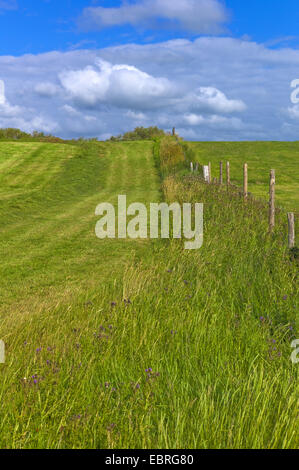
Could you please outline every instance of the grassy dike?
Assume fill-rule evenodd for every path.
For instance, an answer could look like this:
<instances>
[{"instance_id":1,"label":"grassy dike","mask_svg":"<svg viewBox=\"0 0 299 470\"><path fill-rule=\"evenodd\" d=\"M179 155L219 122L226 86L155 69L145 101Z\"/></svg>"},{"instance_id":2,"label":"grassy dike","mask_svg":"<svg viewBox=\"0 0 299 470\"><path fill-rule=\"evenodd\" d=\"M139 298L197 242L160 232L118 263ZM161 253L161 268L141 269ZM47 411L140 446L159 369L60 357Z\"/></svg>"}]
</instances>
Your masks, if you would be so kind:
<instances>
[{"instance_id":1,"label":"grassy dike","mask_svg":"<svg viewBox=\"0 0 299 470\"><path fill-rule=\"evenodd\" d=\"M0 447L8 448L298 448L298 365L292 364L290 342L298 336L298 266L290 258L286 245L284 214L279 215L276 229L271 238L267 233L267 217L264 206L250 201L245 207L241 199L214 186L208 186L188 174L177 151L174 163L162 153L158 142L98 144L76 147L58 144L0 144L1 197L1 317L0 336L6 343L7 361L0 368ZM182 241L96 240L94 233L96 205L101 202L116 202L118 194L127 194L129 202L156 202L160 200L204 203L204 246L198 251L185 251Z\"/></svg>"}]
</instances>

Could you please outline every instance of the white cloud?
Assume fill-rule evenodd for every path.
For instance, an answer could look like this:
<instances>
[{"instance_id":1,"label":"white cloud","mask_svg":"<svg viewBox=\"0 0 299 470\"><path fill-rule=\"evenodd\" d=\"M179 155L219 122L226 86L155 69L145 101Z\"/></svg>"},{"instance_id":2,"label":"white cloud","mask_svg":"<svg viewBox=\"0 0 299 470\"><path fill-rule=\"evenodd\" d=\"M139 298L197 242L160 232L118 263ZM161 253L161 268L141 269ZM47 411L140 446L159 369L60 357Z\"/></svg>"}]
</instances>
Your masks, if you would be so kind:
<instances>
[{"instance_id":1,"label":"white cloud","mask_svg":"<svg viewBox=\"0 0 299 470\"><path fill-rule=\"evenodd\" d=\"M89 66L82 70L61 72L60 77L61 83L69 95L78 106L97 108L104 104L121 108L129 109L127 116L133 119L144 119L144 112L151 110L171 109L175 108L181 112L188 111L207 113L231 113L244 111L247 106L240 100L229 100L224 93L213 87L200 87L194 92L186 93L183 86L171 81L164 77L157 78L133 66L127 65L113 65L107 61L96 60L97 68Z\"/></svg>"},{"instance_id":2,"label":"white cloud","mask_svg":"<svg viewBox=\"0 0 299 470\"><path fill-rule=\"evenodd\" d=\"M58 87L52 83L50 82L39 82L41 83L37 83L34 89L37 94L44 97L51 97L55 96L58 92Z\"/></svg>"},{"instance_id":3,"label":"white cloud","mask_svg":"<svg viewBox=\"0 0 299 470\"><path fill-rule=\"evenodd\" d=\"M96 67L89 66L82 70L75 70L62 72L59 76L62 85L77 104L88 107L95 107L102 103L108 103L115 106L127 108L133 107L134 109L156 108L161 105L160 100L166 99L174 96L175 88L167 78L156 78L144 72L133 66L127 65L113 65L106 61L98 59L96 62Z\"/></svg>"},{"instance_id":4,"label":"white cloud","mask_svg":"<svg viewBox=\"0 0 299 470\"><path fill-rule=\"evenodd\" d=\"M51 133L58 129L57 123L48 117L40 116L41 115L37 116L36 116L29 120L24 122L21 126L26 132L31 132L35 130L41 131L47 133Z\"/></svg>"},{"instance_id":5,"label":"white cloud","mask_svg":"<svg viewBox=\"0 0 299 470\"><path fill-rule=\"evenodd\" d=\"M126 116L131 119L138 121L146 120L147 118L145 114L141 112L136 112L129 110L130 111L126 112Z\"/></svg>"},{"instance_id":6,"label":"white cloud","mask_svg":"<svg viewBox=\"0 0 299 470\"><path fill-rule=\"evenodd\" d=\"M239 100L231 100L226 97L224 93L217 89L213 87L200 87L196 92L191 94L188 98L190 104L190 108L194 110L206 110L210 112L212 111L218 113L224 113L240 112L245 111L246 107L243 101Z\"/></svg>"},{"instance_id":7,"label":"white cloud","mask_svg":"<svg viewBox=\"0 0 299 470\"><path fill-rule=\"evenodd\" d=\"M0 128L12 127L13 128L18 128L26 132L30 133L35 130L47 133L52 133L58 130L59 126L51 119L48 116L46 117L40 115L26 119L21 116L10 116L8 119L4 117L4 119L0 112Z\"/></svg>"},{"instance_id":8,"label":"white cloud","mask_svg":"<svg viewBox=\"0 0 299 470\"><path fill-rule=\"evenodd\" d=\"M184 125L185 124L192 126L197 127L201 126L220 129L224 129L226 128L238 130L244 127L242 120L238 118L233 117L233 118L229 117L216 115L206 116L199 115L193 114L187 114L183 116Z\"/></svg>"},{"instance_id":9,"label":"white cloud","mask_svg":"<svg viewBox=\"0 0 299 470\"><path fill-rule=\"evenodd\" d=\"M79 19L79 25L85 29L100 29L119 25L128 24L139 27L154 27L159 25L159 27L180 29L205 34L218 33L222 30L222 26L228 19L228 13L222 2L218 0L141 0L133 3L123 2L121 6L116 8L94 7L85 8L82 15ZM157 21L160 19L163 23Z\"/></svg>"},{"instance_id":10,"label":"white cloud","mask_svg":"<svg viewBox=\"0 0 299 470\"><path fill-rule=\"evenodd\" d=\"M192 126L196 126L203 123L204 121L204 120L203 116L194 114L185 114L184 117L185 122L190 125Z\"/></svg>"},{"instance_id":11,"label":"white cloud","mask_svg":"<svg viewBox=\"0 0 299 470\"><path fill-rule=\"evenodd\" d=\"M26 109L22 107L18 106L12 106L7 100L5 94L5 84L3 80L0 80L0 127L16 127L21 129L26 132L32 132L33 130L37 130L49 133L57 129L56 123L49 118L45 118L39 114L37 114L35 110Z\"/></svg>"},{"instance_id":12,"label":"white cloud","mask_svg":"<svg viewBox=\"0 0 299 470\"><path fill-rule=\"evenodd\" d=\"M60 108L67 113L67 114L75 116L80 115L80 112L71 106L67 104L64 105Z\"/></svg>"},{"instance_id":13,"label":"white cloud","mask_svg":"<svg viewBox=\"0 0 299 470\"><path fill-rule=\"evenodd\" d=\"M79 104L91 107L104 100L107 91L109 87L109 80L105 73L105 71L101 74L91 66L89 66L82 70L70 71L66 71L59 74L59 77L62 85L65 89Z\"/></svg>"},{"instance_id":14,"label":"white cloud","mask_svg":"<svg viewBox=\"0 0 299 470\"><path fill-rule=\"evenodd\" d=\"M10 104L7 100L5 94L5 85L3 80L0 80L0 117L12 117L16 116L20 114L22 110L19 106L11 106Z\"/></svg>"}]
</instances>

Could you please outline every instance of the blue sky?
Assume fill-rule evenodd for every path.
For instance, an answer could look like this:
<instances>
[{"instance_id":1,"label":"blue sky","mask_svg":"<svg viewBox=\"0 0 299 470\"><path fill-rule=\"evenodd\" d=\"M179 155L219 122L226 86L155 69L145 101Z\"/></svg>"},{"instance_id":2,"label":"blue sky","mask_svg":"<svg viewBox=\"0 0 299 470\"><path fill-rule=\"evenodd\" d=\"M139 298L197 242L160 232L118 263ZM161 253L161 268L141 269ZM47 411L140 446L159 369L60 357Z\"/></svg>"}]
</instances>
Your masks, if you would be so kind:
<instances>
[{"instance_id":1,"label":"blue sky","mask_svg":"<svg viewBox=\"0 0 299 470\"><path fill-rule=\"evenodd\" d=\"M198 36L190 31L175 31L151 29L141 29L137 31L134 27L126 25L100 31L82 31L77 21L84 8L88 6L117 7L123 3L119 0L86 1L82 0L24 0L0 2L0 12L2 3L7 5L0 15L0 54L21 55L27 53L40 53L55 50L65 51L74 48L99 48L131 42L144 43L161 41L176 38L193 38ZM299 46L298 24L299 20L299 4L297 0L237 0L225 0L225 4L230 14L230 18L226 25L228 35L239 38L245 35L250 37L253 41L269 43L269 47L278 47L283 43Z\"/></svg>"},{"instance_id":2,"label":"blue sky","mask_svg":"<svg viewBox=\"0 0 299 470\"><path fill-rule=\"evenodd\" d=\"M299 138L299 108L290 101L290 82L299 77L299 4L297 0L182 0L111 0L85 1L79 0L0 0L0 127L17 126L29 131L35 129L67 137L84 135L107 138L112 134L123 132L137 125L158 125L166 129L175 125L186 138L204 140L293 140Z\"/></svg>"}]
</instances>

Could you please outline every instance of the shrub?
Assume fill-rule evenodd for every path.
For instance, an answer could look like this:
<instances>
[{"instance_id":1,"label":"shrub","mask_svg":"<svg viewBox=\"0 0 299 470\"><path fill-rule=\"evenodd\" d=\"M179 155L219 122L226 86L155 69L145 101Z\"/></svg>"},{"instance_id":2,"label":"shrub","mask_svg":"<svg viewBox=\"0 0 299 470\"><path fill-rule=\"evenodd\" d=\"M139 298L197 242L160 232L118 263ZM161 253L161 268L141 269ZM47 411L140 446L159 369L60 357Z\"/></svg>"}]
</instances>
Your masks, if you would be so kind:
<instances>
[{"instance_id":1,"label":"shrub","mask_svg":"<svg viewBox=\"0 0 299 470\"><path fill-rule=\"evenodd\" d=\"M165 137L161 140L160 149L160 162L162 171L174 169L175 167L182 166L185 162L185 158L183 149L180 143L171 137Z\"/></svg>"},{"instance_id":2,"label":"shrub","mask_svg":"<svg viewBox=\"0 0 299 470\"><path fill-rule=\"evenodd\" d=\"M164 131L160 129L156 126L152 127L147 127L149 128L140 127L136 127L133 131L127 132L122 135L118 135L117 137L111 136L110 141L125 141L148 140L152 140L156 138L165 136L166 135Z\"/></svg>"},{"instance_id":3,"label":"shrub","mask_svg":"<svg viewBox=\"0 0 299 470\"><path fill-rule=\"evenodd\" d=\"M0 129L0 138L1 140L5 139L14 140L19 140L23 138L27 138L31 137L30 134L24 132L19 129L11 128L7 128L3 129Z\"/></svg>"}]
</instances>

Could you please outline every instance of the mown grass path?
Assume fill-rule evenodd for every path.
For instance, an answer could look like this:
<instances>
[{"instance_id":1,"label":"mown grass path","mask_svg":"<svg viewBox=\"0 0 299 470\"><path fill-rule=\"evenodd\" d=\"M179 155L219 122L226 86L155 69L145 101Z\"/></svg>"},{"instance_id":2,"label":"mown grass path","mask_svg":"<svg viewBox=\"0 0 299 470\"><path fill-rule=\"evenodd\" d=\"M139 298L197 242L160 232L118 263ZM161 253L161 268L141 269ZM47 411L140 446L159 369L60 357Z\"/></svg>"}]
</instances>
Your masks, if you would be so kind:
<instances>
[{"instance_id":1,"label":"mown grass path","mask_svg":"<svg viewBox=\"0 0 299 470\"><path fill-rule=\"evenodd\" d=\"M84 284L103 277L115 275L121 271L118 266L132 256L145 254L144 244L114 240L100 241L95 236L94 230L97 219L95 212L96 205L107 201L117 206L117 194L126 194L128 203L137 201L145 203L154 202L159 199L159 182L153 164L151 143L89 146L88 151L67 145L2 143L0 147L0 172L1 260L0 275L2 279L1 288L1 303L5 305L17 302L31 301L35 296L44 298L50 288L53 292L59 286L57 296L61 295L61 285L66 288L79 282Z\"/></svg>"}]
</instances>

